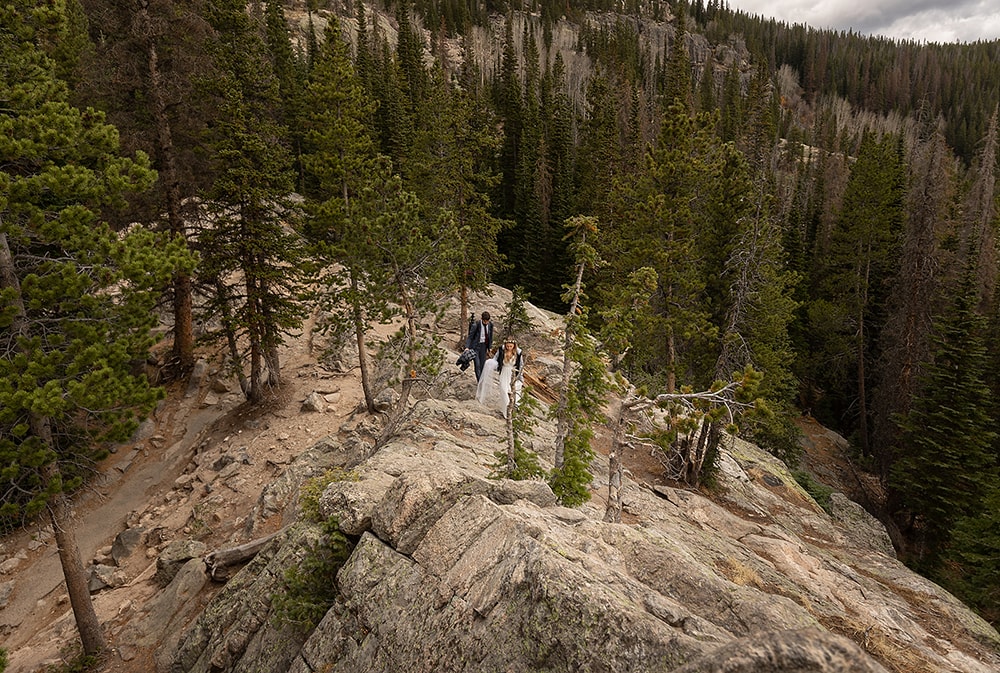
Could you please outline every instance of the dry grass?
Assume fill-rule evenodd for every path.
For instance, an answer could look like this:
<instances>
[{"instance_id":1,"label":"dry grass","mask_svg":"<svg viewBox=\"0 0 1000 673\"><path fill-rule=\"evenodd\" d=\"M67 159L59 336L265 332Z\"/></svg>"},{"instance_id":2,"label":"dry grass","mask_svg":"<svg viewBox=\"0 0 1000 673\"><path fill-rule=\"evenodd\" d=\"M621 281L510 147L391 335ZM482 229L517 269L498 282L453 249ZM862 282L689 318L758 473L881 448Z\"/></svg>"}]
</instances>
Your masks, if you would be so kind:
<instances>
[{"instance_id":1,"label":"dry grass","mask_svg":"<svg viewBox=\"0 0 1000 673\"><path fill-rule=\"evenodd\" d=\"M746 565L736 558L730 557L726 557L716 563L716 569L732 583L742 586L750 586L764 590L767 584L754 569Z\"/></svg>"},{"instance_id":2,"label":"dry grass","mask_svg":"<svg viewBox=\"0 0 1000 673\"><path fill-rule=\"evenodd\" d=\"M889 670L898 673L911 673L915 671L933 671L928 666L928 662L914 654L911 648L894 640L880 625L870 620L840 615L836 616L817 616L822 625L831 631L844 636L854 641Z\"/></svg>"}]
</instances>

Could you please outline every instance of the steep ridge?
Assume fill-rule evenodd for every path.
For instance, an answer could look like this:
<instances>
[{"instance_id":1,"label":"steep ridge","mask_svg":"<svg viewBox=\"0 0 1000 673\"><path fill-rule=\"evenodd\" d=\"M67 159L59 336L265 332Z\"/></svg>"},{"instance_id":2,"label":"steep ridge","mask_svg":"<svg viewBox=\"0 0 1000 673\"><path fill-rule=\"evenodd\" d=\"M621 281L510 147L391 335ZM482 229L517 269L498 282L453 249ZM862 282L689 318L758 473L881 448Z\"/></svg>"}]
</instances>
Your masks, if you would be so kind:
<instances>
[{"instance_id":1,"label":"steep ridge","mask_svg":"<svg viewBox=\"0 0 1000 673\"><path fill-rule=\"evenodd\" d=\"M1000 635L947 593L899 563L880 524L846 498L835 498L832 517L817 506L778 460L743 441L727 439L717 485L710 493L681 489L661 481L649 456L626 456L625 524L602 522L608 475L605 456L597 456L591 502L575 509L560 507L546 484L489 479L491 465L505 438L504 419L474 401L475 377L446 362L443 377L421 395L400 433L376 452L373 448L379 424L358 409L353 371L333 365L351 358L322 355L327 345L306 332L295 345L299 374L285 399L253 414L222 398L217 418L189 447L185 466L128 519L125 530L107 530L108 545L134 531L142 542L116 566L123 579L96 590L97 608L114 644L102 671L522 671L992 671L1000 669ZM301 560L318 527L297 520L297 490L304 480L334 466L351 469L358 479L333 482L320 499L322 511L357 543L337 577L338 599L316 629L307 633L275 621L270 597L283 590L284 570ZM10 672L34 671L75 636L66 602L50 597L54 618L42 625L29 619L14 629ZM531 375L555 385L561 361L558 317L530 307L536 329L525 342ZM277 537L225 584L207 577L205 555L280 530ZM541 416L530 445L550 462L554 426ZM473 307L501 314L510 294L498 287L493 297L475 297ZM328 405L320 412L300 411L308 392L319 393ZM458 325L457 307L452 306L443 324ZM209 375L196 399L212 393ZM458 333L445 330L444 343L454 343Z\"/></svg>"}]
</instances>

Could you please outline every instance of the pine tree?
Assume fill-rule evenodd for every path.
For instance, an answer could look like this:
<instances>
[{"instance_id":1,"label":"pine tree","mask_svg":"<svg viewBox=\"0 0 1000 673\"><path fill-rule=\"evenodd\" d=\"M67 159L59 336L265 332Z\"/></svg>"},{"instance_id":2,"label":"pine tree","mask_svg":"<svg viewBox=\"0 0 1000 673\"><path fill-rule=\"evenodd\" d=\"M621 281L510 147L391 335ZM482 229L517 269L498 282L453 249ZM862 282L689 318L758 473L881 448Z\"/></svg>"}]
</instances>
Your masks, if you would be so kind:
<instances>
[{"instance_id":1,"label":"pine tree","mask_svg":"<svg viewBox=\"0 0 1000 673\"><path fill-rule=\"evenodd\" d=\"M232 0L214 5L208 18L219 34L217 53L221 74L217 84L221 111L212 145L216 159L217 173L207 198L210 225L200 239L204 257L204 273L214 281L217 291L212 304L222 317L224 331L229 344L231 363L248 401L259 402L264 398L265 385L276 387L282 382L278 349L286 332L300 325L305 309L297 297L302 251L298 236L287 232L284 226L298 217L288 198L294 182L285 129L273 118L278 105L278 88L263 39L264 28L259 19L248 14L242 1ZM244 371L244 361L248 361L249 375Z\"/></svg>"},{"instance_id":2,"label":"pine tree","mask_svg":"<svg viewBox=\"0 0 1000 673\"><path fill-rule=\"evenodd\" d=\"M70 600L86 654L95 655L104 648L104 637L91 601L67 495L83 482L94 462L106 455L107 444L126 440L137 425L136 417L149 412L161 394L131 370L134 359L144 359L152 343L155 299L175 271L192 266L176 244L156 239L141 227L119 237L94 211L101 206L119 203L126 192L150 187L154 175L144 154L130 160L119 156L119 135L98 111L69 106L66 86L55 78L55 67L43 52L48 39L59 34L64 19L59 4L9 3L0 8L0 35L0 61L6 65L0 91L5 108L0 120L0 355L0 513L4 528L46 511L51 520Z\"/></svg>"},{"instance_id":3,"label":"pine tree","mask_svg":"<svg viewBox=\"0 0 1000 673\"><path fill-rule=\"evenodd\" d=\"M497 92L496 109L503 132L503 137L500 158L500 173L499 196L496 203L500 217L511 220L515 212L515 197L521 140L522 108L522 89L519 74L519 64L514 44L512 15L508 15L505 25L505 37Z\"/></svg>"},{"instance_id":4,"label":"pine tree","mask_svg":"<svg viewBox=\"0 0 1000 673\"><path fill-rule=\"evenodd\" d=\"M946 570L942 578L947 582L947 586L965 602L974 607L984 618L994 624L1000 617L1000 485L995 482L990 485L979 509L969 516L961 518L956 525L953 536L953 544L948 553L949 560L956 567L956 571Z\"/></svg>"},{"instance_id":5,"label":"pine tree","mask_svg":"<svg viewBox=\"0 0 1000 673\"><path fill-rule=\"evenodd\" d=\"M364 282L363 261L373 256L372 242L361 227L357 214L361 204L356 204L368 182L379 168L380 161L368 124L375 107L363 92L335 20L331 20L327 27L325 39L318 47L305 96L305 148L303 164L307 174L307 216L305 231L315 247L315 254L322 262L315 277L326 294L320 301L333 315L336 328L353 332L357 344L364 399L370 413L376 413L372 376L369 367L365 337L370 320L382 320L387 310L380 304L368 302L362 288ZM344 265L344 273L331 273L329 269L334 262Z\"/></svg>"},{"instance_id":6,"label":"pine tree","mask_svg":"<svg viewBox=\"0 0 1000 673\"><path fill-rule=\"evenodd\" d=\"M121 3L108 0L85 0L96 45L82 60L75 99L106 109L110 119L121 131L123 147L148 153L159 176L153 188L140 199L134 199L122 216L121 226L140 220L167 228L177 240L188 240L188 220L193 214L191 204L206 185L209 175L201 142L206 124L210 122L209 101L202 94L197 82L211 78L214 66L206 46L210 32L199 15L201 0L179 3ZM172 290L173 314L172 365L166 370L179 376L190 370L195 361L194 304L195 275L183 271L174 278ZM135 105L138 97L145 102L140 106Z\"/></svg>"},{"instance_id":7,"label":"pine tree","mask_svg":"<svg viewBox=\"0 0 1000 673\"><path fill-rule=\"evenodd\" d=\"M880 474L887 480L899 450L898 429L894 417L906 414L915 395L923 363L930 360L932 315L941 312L940 295L942 248L940 242L952 225L950 215L954 197L954 174L939 120L921 112L922 120L919 138L911 153L909 164L910 177L906 206L907 216L898 258L898 269L890 284L885 325L882 331L874 425L876 459Z\"/></svg>"},{"instance_id":8,"label":"pine tree","mask_svg":"<svg viewBox=\"0 0 1000 673\"><path fill-rule=\"evenodd\" d=\"M602 276L602 285L609 288L621 282L637 269L647 265L655 270L659 285L648 312L641 317L632 351L626 359L630 378L654 378L670 392L675 391L678 375L712 381L709 371L698 371L697 361L703 359L715 336L716 329L711 323L711 315L703 300L706 277L699 254L697 233L715 226L709 216L713 209L709 196L720 191L715 183L722 177L720 145L712 131L714 119L709 115L689 116L683 104L676 102L666 111L656 148L647 154L642 174L630 184L619 184L620 190L615 194L614 219L605 229L601 248L609 265Z\"/></svg>"},{"instance_id":9,"label":"pine tree","mask_svg":"<svg viewBox=\"0 0 1000 673\"><path fill-rule=\"evenodd\" d=\"M898 494L903 511L915 526L911 530L913 560L923 567L933 568L941 561L956 522L980 514L984 498L998 478L992 444L996 438L995 421L990 415L992 404L991 392L983 380L987 350L983 339L985 322L976 310L978 299L975 263L969 263L963 275L952 304L934 323L932 360L924 366L919 389L907 414L897 419L902 431L902 451L891 472L891 484Z\"/></svg>"},{"instance_id":10,"label":"pine tree","mask_svg":"<svg viewBox=\"0 0 1000 673\"><path fill-rule=\"evenodd\" d=\"M557 422L554 463L549 479L549 483L560 502L568 507L581 504L590 498L588 487L592 479L590 465L595 455L590 445L594 435L593 424L605 421L602 410L605 396L610 389L606 364L598 354L595 341L587 327L584 274L599 264L599 257L590 240L598 235L596 218L589 216L578 216L568 219L565 224L572 254L576 260L574 281L566 286L564 300L569 306L566 323L563 363L563 383L558 400L551 412Z\"/></svg>"},{"instance_id":11,"label":"pine tree","mask_svg":"<svg viewBox=\"0 0 1000 673\"><path fill-rule=\"evenodd\" d=\"M677 19L666 68L666 79L663 90L663 97L667 108L676 102L683 105L686 112L694 111L691 63L687 45L687 18L684 8L680 7L677 14Z\"/></svg>"},{"instance_id":12,"label":"pine tree","mask_svg":"<svg viewBox=\"0 0 1000 673\"><path fill-rule=\"evenodd\" d=\"M452 289L454 270L460 251L453 244L458 232L450 212L442 211L431 217L421 217L422 209L415 195L404 190L401 179L390 174L384 169L377 171L355 203L358 212L352 213L358 228L368 237L373 254L359 261L365 282L362 290L370 302L381 303L385 321L400 318L402 327L381 347L381 358L398 376L402 389L399 401L390 413L379 439L379 445L393 436L408 409L407 405L414 386L422 382L429 382L439 371L443 356L434 327L444 311L446 291Z\"/></svg>"},{"instance_id":13,"label":"pine tree","mask_svg":"<svg viewBox=\"0 0 1000 673\"><path fill-rule=\"evenodd\" d=\"M832 243L827 269L826 293L844 322L840 327L841 336L853 362L852 372L846 378L853 383L852 407L856 408L858 442L863 455L871 455L869 386L872 377L871 364L875 358L879 334L884 320L885 286L893 274L904 217L904 170L896 139L888 136L878 140L866 134L863 139L846 188Z\"/></svg>"},{"instance_id":14,"label":"pine tree","mask_svg":"<svg viewBox=\"0 0 1000 673\"><path fill-rule=\"evenodd\" d=\"M612 221L608 209L609 197L614 187L614 178L623 172L623 150L617 122L618 109L609 78L597 72L589 83L586 96L587 112L583 125L579 153L579 160L576 167L578 189L577 196L580 212L597 215L604 221Z\"/></svg>"},{"instance_id":15,"label":"pine tree","mask_svg":"<svg viewBox=\"0 0 1000 673\"><path fill-rule=\"evenodd\" d=\"M460 233L452 244L459 252L462 261L454 269L454 285L460 291L460 345L464 343L468 320L468 291L485 291L492 277L503 265L497 246L498 233L509 223L494 217L490 194L498 182L493 163L501 141L489 110L470 92L450 85L443 67L435 66L428 97L419 103L418 123L407 175L407 187L418 196L430 216L442 208L454 215Z\"/></svg>"},{"instance_id":16,"label":"pine tree","mask_svg":"<svg viewBox=\"0 0 1000 673\"><path fill-rule=\"evenodd\" d=\"M301 159L303 137L301 120L302 114L302 93L305 86L306 71L304 65L294 51L291 43L288 24L285 15L283 3L278 0L265 0L266 40L277 82L280 105L276 116L280 123L288 129L291 149L295 163L296 180L299 190L303 189Z\"/></svg>"}]
</instances>

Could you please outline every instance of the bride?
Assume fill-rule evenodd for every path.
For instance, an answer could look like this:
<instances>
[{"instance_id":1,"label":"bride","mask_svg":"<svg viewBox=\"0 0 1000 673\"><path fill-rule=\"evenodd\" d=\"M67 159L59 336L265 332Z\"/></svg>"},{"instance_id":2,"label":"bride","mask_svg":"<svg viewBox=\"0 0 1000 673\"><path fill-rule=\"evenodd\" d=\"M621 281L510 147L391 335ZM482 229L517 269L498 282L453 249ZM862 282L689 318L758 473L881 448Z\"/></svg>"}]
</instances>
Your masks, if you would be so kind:
<instances>
[{"instance_id":1,"label":"bride","mask_svg":"<svg viewBox=\"0 0 1000 673\"><path fill-rule=\"evenodd\" d=\"M523 353L514 340L508 339L498 351L495 357L487 359L484 364L477 390L477 400L485 406L499 410L506 416L511 391L513 386L516 405L519 400L523 386Z\"/></svg>"}]
</instances>

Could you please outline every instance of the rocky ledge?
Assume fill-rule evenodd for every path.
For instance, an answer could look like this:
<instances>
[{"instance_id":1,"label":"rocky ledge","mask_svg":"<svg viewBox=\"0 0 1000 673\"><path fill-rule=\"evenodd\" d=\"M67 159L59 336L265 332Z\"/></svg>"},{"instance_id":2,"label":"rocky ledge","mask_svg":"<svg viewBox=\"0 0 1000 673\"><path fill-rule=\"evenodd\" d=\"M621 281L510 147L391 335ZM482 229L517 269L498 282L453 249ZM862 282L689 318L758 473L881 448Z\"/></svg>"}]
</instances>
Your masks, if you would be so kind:
<instances>
[{"instance_id":1,"label":"rocky ledge","mask_svg":"<svg viewBox=\"0 0 1000 673\"><path fill-rule=\"evenodd\" d=\"M719 671L957 671L975 673L1000 670L1000 635L949 594L896 561L881 525L848 500L835 498L835 517L824 512L798 487L782 463L748 443L727 439L717 486L710 497L694 491L626 482L624 489L627 524L605 524L599 495L608 477L597 464L593 502L578 509L560 507L545 483L492 480L488 475L504 422L475 403L471 384L456 377L452 398L420 400L399 439L373 452L361 426L349 426L316 445L324 463L352 468L358 480L333 482L320 498L323 515L338 518L340 529L357 543L337 577L338 599L316 628L304 632L273 620L270 597L283 590L282 573L319 534L318 527L300 522L280 535L237 574L188 628L164 640L157 654L158 669L171 672L288 671L396 672L401 671L669 671L680 673ZM551 429L542 423L535 443L545 460ZM173 581L204 571L195 561Z\"/></svg>"}]
</instances>

